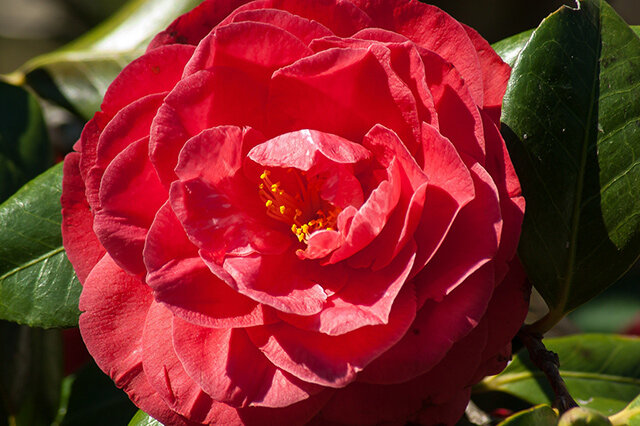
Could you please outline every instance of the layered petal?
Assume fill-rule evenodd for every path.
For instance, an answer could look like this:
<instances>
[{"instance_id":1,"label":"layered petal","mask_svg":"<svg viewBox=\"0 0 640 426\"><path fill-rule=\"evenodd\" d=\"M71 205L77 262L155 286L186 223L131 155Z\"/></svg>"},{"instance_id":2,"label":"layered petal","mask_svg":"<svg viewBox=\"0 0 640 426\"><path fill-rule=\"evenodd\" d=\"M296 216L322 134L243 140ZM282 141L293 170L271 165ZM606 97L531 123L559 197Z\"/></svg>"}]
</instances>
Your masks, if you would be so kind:
<instances>
[{"instance_id":1,"label":"layered petal","mask_svg":"<svg viewBox=\"0 0 640 426\"><path fill-rule=\"evenodd\" d=\"M401 339L411 325L415 317L415 298L412 285L405 285L397 298L391 312L388 324L376 326L369 326L338 336L330 336L320 333L303 331L286 324L277 324L247 329L248 336L273 364L305 381L335 388L343 387L355 380L357 373Z\"/></svg>"}]
</instances>

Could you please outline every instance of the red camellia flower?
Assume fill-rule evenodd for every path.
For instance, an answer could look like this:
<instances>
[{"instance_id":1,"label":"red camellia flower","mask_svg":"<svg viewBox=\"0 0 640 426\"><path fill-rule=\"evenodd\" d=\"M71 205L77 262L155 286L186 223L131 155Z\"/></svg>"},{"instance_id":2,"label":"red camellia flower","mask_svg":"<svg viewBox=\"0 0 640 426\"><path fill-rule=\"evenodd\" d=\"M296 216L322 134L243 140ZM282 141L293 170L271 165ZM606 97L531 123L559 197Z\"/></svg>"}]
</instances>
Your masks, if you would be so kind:
<instances>
[{"instance_id":1,"label":"red camellia flower","mask_svg":"<svg viewBox=\"0 0 640 426\"><path fill-rule=\"evenodd\" d=\"M145 54L124 69L107 91L104 102L65 161L62 204L64 245L82 284L80 328L90 354L139 407L166 424L301 424L454 423L463 414L473 383L504 368L511 351L510 342L525 318L529 288L515 254L524 207L519 184L497 126L510 69L477 33L436 8L411 0L207 0L154 38Z\"/></svg>"}]
</instances>

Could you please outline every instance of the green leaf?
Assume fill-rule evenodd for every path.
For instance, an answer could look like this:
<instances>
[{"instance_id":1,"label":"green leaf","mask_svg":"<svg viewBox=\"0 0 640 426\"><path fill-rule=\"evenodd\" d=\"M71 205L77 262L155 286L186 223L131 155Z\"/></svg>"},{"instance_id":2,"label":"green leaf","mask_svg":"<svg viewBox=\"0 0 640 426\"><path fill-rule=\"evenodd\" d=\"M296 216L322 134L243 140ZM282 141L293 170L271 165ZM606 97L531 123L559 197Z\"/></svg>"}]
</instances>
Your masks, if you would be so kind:
<instances>
[{"instance_id":1,"label":"green leaf","mask_svg":"<svg viewBox=\"0 0 640 426\"><path fill-rule=\"evenodd\" d=\"M539 405L517 413L511 416L500 423L499 426L553 426L557 425L558 415L549 405Z\"/></svg>"},{"instance_id":2,"label":"green leaf","mask_svg":"<svg viewBox=\"0 0 640 426\"><path fill-rule=\"evenodd\" d=\"M131 420L127 426L163 426L163 424L158 421L141 410L139 410Z\"/></svg>"},{"instance_id":3,"label":"green leaf","mask_svg":"<svg viewBox=\"0 0 640 426\"><path fill-rule=\"evenodd\" d=\"M15 425L49 425L55 416L60 394L59 390L62 379L62 342L59 330L46 330L28 327L0 320L0 398L5 411Z\"/></svg>"},{"instance_id":4,"label":"green leaf","mask_svg":"<svg viewBox=\"0 0 640 426\"><path fill-rule=\"evenodd\" d=\"M529 39L534 30L528 30L510 37L497 42L492 45L493 48L502 59L512 67L514 66L519 54L522 50Z\"/></svg>"},{"instance_id":5,"label":"green leaf","mask_svg":"<svg viewBox=\"0 0 640 426\"><path fill-rule=\"evenodd\" d=\"M52 165L52 154L45 125L40 107L35 97L22 88L0 81L0 202L4 201L28 181Z\"/></svg>"},{"instance_id":6,"label":"green leaf","mask_svg":"<svg viewBox=\"0 0 640 426\"><path fill-rule=\"evenodd\" d=\"M618 413L610 417L611 422L615 425L634 426L640 426L640 395L632 401L629 404L625 409Z\"/></svg>"},{"instance_id":7,"label":"green leaf","mask_svg":"<svg viewBox=\"0 0 640 426\"><path fill-rule=\"evenodd\" d=\"M136 411L135 405L130 401L125 392L117 388L111 379L100 370L95 363L91 362L74 374L65 378L67 391L67 395L63 395L67 398L65 406L61 407L62 420L55 423L64 426L82 426L86 425L101 426L122 425L126 423Z\"/></svg>"},{"instance_id":8,"label":"green leaf","mask_svg":"<svg viewBox=\"0 0 640 426\"><path fill-rule=\"evenodd\" d=\"M132 0L109 19L88 33L73 42L54 52L40 56L28 62L10 77L15 81L25 81L41 95L88 119L98 110L107 87L126 65L144 52L146 47L155 34L165 29L174 19L198 5L203 0Z\"/></svg>"},{"instance_id":9,"label":"green leaf","mask_svg":"<svg viewBox=\"0 0 640 426\"><path fill-rule=\"evenodd\" d=\"M32 326L45 327L59 327L76 325L79 316L78 301L81 288L71 265L66 257L62 244L60 228L61 224L60 201L62 173L62 164L58 164L27 184L9 199L0 205L0 318Z\"/></svg>"},{"instance_id":10,"label":"green leaf","mask_svg":"<svg viewBox=\"0 0 640 426\"><path fill-rule=\"evenodd\" d=\"M596 410L608 416L621 410L640 393L640 338L636 338L596 334L592 335L580 335L544 340L546 347L559 355L560 363L560 373L565 382L570 393L579 405ZM553 399L553 393L543 373L532 364L526 351L522 349L504 371L498 375L483 380L475 391L502 391L534 404L550 404Z\"/></svg>"},{"instance_id":11,"label":"green leaf","mask_svg":"<svg viewBox=\"0 0 640 426\"><path fill-rule=\"evenodd\" d=\"M604 0L583 0L578 10L564 7L546 19L534 32L516 61L503 104L503 133L522 186L527 205L519 249L519 253L529 277L550 308L549 314L533 327L535 331L545 332L567 313L594 297L626 272L640 255L640 92L640 39Z\"/></svg>"},{"instance_id":12,"label":"green leaf","mask_svg":"<svg viewBox=\"0 0 640 426\"><path fill-rule=\"evenodd\" d=\"M492 44L492 47L501 58L513 68L519 54L529 40L534 30L533 28L499 41ZM640 26L631 26L631 27L640 37Z\"/></svg>"}]
</instances>

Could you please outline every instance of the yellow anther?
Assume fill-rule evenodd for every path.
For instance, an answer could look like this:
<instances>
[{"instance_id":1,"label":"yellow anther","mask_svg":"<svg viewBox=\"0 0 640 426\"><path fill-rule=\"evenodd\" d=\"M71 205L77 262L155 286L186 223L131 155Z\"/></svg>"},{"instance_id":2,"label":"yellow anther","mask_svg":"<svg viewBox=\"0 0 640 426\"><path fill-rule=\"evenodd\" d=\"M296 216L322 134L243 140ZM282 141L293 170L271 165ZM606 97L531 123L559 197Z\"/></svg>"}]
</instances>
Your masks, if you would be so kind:
<instances>
[{"instance_id":1,"label":"yellow anther","mask_svg":"<svg viewBox=\"0 0 640 426\"><path fill-rule=\"evenodd\" d=\"M271 185L271 191L275 193L278 189L279 183L276 183Z\"/></svg>"},{"instance_id":2,"label":"yellow anther","mask_svg":"<svg viewBox=\"0 0 640 426\"><path fill-rule=\"evenodd\" d=\"M271 200L267 200L265 204L266 206L267 207L271 207L269 206L273 205L273 201Z\"/></svg>"},{"instance_id":3,"label":"yellow anther","mask_svg":"<svg viewBox=\"0 0 640 426\"><path fill-rule=\"evenodd\" d=\"M260 175L261 180L262 179L263 180L267 178L270 174L270 171L266 170Z\"/></svg>"},{"instance_id":4,"label":"yellow anther","mask_svg":"<svg viewBox=\"0 0 640 426\"><path fill-rule=\"evenodd\" d=\"M284 214L286 209L284 205L283 205L279 207L279 210L281 214Z\"/></svg>"}]
</instances>

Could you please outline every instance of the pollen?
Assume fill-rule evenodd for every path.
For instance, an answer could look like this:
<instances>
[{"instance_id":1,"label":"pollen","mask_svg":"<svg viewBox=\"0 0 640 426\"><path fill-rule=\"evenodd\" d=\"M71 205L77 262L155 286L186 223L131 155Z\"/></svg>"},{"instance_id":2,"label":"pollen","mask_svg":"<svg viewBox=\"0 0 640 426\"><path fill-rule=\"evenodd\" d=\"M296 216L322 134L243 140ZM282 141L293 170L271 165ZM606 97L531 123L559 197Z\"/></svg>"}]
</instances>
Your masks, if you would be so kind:
<instances>
[{"instance_id":1,"label":"pollen","mask_svg":"<svg viewBox=\"0 0 640 426\"><path fill-rule=\"evenodd\" d=\"M271 218L289 225L291 231L300 243L306 243L309 237L315 232L322 230L335 230L338 216L342 210L319 197L319 184L315 182L309 182L306 178L305 173L290 168L286 170L288 176L293 175L293 179L288 177L288 183L284 185L279 181L273 182L270 177L272 171L264 170L260 176L261 182L258 186L258 193L266 208L266 215Z\"/></svg>"}]
</instances>

